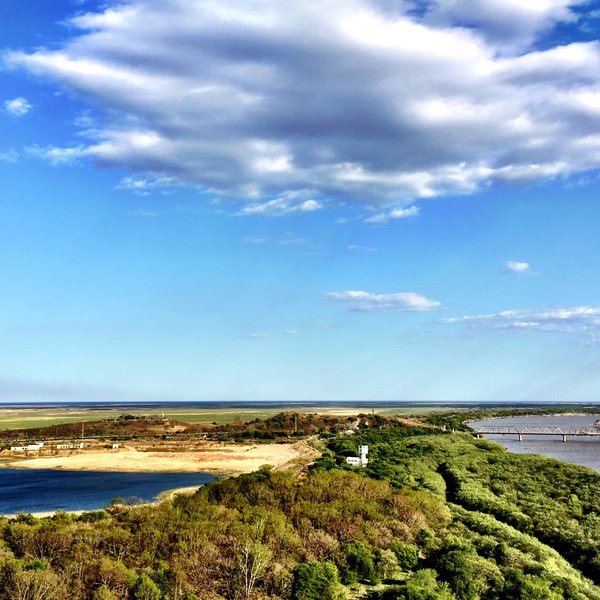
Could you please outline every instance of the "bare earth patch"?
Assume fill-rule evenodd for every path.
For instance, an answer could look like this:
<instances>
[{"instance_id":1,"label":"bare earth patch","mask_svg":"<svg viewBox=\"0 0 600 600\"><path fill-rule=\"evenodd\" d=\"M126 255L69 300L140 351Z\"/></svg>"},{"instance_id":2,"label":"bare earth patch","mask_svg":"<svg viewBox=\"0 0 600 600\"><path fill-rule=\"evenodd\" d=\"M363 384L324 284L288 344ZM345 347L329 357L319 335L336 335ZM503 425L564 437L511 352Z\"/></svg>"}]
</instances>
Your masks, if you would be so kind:
<instances>
[{"instance_id":1,"label":"bare earth patch","mask_svg":"<svg viewBox=\"0 0 600 600\"><path fill-rule=\"evenodd\" d=\"M266 464L276 468L292 467L299 462L305 462L317 456L318 452L305 443L301 442L280 444L220 444L208 443L190 450L174 452L162 451L146 451L129 445L118 450L90 449L66 456L43 457L4 462L2 466L20 468L135 472L195 472L200 471L233 474L251 472Z\"/></svg>"}]
</instances>

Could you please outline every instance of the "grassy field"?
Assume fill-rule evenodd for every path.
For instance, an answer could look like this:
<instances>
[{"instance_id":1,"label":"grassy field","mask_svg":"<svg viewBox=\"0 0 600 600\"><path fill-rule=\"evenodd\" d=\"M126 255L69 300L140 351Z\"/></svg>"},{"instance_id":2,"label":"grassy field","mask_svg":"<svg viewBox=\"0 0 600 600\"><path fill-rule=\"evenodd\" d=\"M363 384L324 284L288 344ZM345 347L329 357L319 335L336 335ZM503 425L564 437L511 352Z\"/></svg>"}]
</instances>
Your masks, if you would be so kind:
<instances>
[{"instance_id":1,"label":"grassy field","mask_svg":"<svg viewBox=\"0 0 600 600\"><path fill-rule=\"evenodd\" d=\"M421 405L416 406L390 407L383 404L379 406L334 406L328 405L323 407L292 405L288 408L278 404L277 408L225 408L221 409L194 407L174 407L146 408L137 409L135 406L117 409L53 407L45 408L0 408L0 429L16 429L40 427L77 422L116 418L124 414L130 414L136 416L158 416L181 422L196 423L213 423L222 424L234 421L249 421L257 418L264 419L275 415L285 410L300 412L342 415L349 415L374 412L383 415L419 415L447 409L443 407L429 407Z\"/></svg>"}]
</instances>

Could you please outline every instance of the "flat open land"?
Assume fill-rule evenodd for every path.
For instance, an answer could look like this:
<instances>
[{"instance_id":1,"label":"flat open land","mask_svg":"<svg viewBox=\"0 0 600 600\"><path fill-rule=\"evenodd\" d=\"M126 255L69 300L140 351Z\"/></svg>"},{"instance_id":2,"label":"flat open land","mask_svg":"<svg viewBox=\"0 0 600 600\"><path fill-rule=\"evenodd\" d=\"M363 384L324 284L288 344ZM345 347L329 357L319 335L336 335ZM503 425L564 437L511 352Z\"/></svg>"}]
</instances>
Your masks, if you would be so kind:
<instances>
[{"instance_id":1,"label":"flat open land","mask_svg":"<svg viewBox=\"0 0 600 600\"><path fill-rule=\"evenodd\" d=\"M1 466L10 468L49 469L136 472L195 472L200 471L216 473L236 474L250 472L268 464L275 468L285 468L308 462L320 454L303 441L293 443L271 444L222 444L211 442L196 443L193 448L183 448L175 452L170 448L151 448L147 446L128 444L117 450L86 449L63 456L53 456L5 461Z\"/></svg>"},{"instance_id":2,"label":"flat open land","mask_svg":"<svg viewBox=\"0 0 600 600\"><path fill-rule=\"evenodd\" d=\"M78 407L59 406L37 407L0 407L0 429L17 429L43 427L54 425L104 419L114 419L125 414L141 417L160 417L184 423L224 424L236 421L246 422L255 419L265 419L287 410L303 413L316 413L342 416L374 412L381 415L415 415L448 409L448 407L419 405L393 406L383 404L378 406L372 404L361 406L357 404L324 405L322 406L293 404L287 405L278 403L272 407L232 407L214 408L171 406L149 407L124 406L114 407Z\"/></svg>"}]
</instances>

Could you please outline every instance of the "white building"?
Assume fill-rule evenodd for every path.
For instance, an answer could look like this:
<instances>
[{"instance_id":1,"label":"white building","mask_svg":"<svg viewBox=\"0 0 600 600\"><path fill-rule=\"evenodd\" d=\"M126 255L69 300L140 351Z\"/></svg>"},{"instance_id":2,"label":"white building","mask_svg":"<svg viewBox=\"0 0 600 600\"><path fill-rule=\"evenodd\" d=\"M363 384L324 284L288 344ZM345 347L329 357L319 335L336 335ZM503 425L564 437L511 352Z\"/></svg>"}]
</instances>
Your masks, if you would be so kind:
<instances>
[{"instance_id":1,"label":"white building","mask_svg":"<svg viewBox=\"0 0 600 600\"><path fill-rule=\"evenodd\" d=\"M25 445L27 446L11 446L10 449L12 451L35 451L39 450L44 446L44 442L38 442L40 443Z\"/></svg>"},{"instance_id":2,"label":"white building","mask_svg":"<svg viewBox=\"0 0 600 600\"><path fill-rule=\"evenodd\" d=\"M367 456L368 452L368 445L360 445L358 448L359 457L347 457L346 459L347 463L353 466L365 466L368 464L368 460Z\"/></svg>"}]
</instances>

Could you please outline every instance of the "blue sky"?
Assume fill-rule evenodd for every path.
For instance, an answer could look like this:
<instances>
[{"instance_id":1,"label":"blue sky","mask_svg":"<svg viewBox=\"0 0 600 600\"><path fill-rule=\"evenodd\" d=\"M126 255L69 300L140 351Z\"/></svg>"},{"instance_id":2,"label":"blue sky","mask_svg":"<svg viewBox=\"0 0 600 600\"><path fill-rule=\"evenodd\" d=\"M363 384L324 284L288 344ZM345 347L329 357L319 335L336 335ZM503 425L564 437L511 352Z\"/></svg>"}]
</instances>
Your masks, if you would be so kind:
<instances>
[{"instance_id":1,"label":"blue sky","mask_svg":"<svg viewBox=\"0 0 600 600\"><path fill-rule=\"evenodd\" d=\"M0 290L0 401L169 400L382 400L597 401L600 388L599 168L600 164L600 9L596 3L579 1L455 0L330 0L317 4L242 0L32 1L5 0L0 6L2 33L0 120Z\"/></svg>"}]
</instances>

